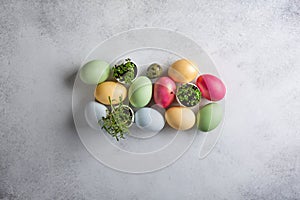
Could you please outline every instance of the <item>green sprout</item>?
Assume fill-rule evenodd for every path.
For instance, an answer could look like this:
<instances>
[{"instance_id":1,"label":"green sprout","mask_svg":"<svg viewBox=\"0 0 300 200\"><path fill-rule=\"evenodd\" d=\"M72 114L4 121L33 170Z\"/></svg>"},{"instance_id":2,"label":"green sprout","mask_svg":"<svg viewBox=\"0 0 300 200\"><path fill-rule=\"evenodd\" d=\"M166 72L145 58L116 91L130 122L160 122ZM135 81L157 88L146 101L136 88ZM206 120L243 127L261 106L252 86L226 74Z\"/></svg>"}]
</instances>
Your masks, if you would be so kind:
<instances>
[{"instance_id":1,"label":"green sprout","mask_svg":"<svg viewBox=\"0 0 300 200\"><path fill-rule=\"evenodd\" d=\"M121 65L116 65L111 69L113 70L113 74L114 78L121 80L119 81L123 81L127 84L131 84L133 79L134 79L136 73L135 69L136 67L135 63L131 62L131 60L130 58L126 58L124 63L119 64Z\"/></svg>"},{"instance_id":2,"label":"green sprout","mask_svg":"<svg viewBox=\"0 0 300 200\"><path fill-rule=\"evenodd\" d=\"M128 129L131 123L133 117L131 112L127 106L123 105L122 96L119 97L121 103L117 106L113 106L111 102L116 100L111 100L110 96L107 98L109 99L110 107L111 109L106 111L106 117L102 117L102 120L99 120L98 124L102 125L102 129L104 129L104 130L118 141L119 141L119 138L125 139L124 134L125 134L129 133L129 129Z\"/></svg>"},{"instance_id":3,"label":"green sprout","mask_svg":"<svg viewBox=\"0 0 300 200\"><path fill-rule=\"evenodd\" d=\"M201 98L201 93L197 86L190 84L183 84L178 88L177 97L180 102L184 105L188 107L191 107L196 105L200 102Z\"/></svg>"}]
</instances>

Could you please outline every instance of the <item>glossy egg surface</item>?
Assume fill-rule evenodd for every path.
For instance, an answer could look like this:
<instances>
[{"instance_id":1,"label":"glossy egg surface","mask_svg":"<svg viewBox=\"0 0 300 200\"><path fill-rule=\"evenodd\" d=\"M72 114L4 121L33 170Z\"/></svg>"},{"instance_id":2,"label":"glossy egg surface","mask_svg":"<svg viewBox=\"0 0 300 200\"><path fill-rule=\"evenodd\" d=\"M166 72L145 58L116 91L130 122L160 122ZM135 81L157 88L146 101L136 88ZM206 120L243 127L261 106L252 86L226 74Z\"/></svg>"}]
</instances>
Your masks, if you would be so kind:
<instances>
[{"instance_id":1,"label":"glossy egg surface","mask_svg":"<svg viewBox=\"0 0 300 200\"><path fill-rule=\"evenodd\" d=\"M173 101L175 97L176 85L173 80L168 77L161 77L155 82L154 87L154 93L153 95L155 103L163 107L163 108L167 108Z\"/></svg>"},{"instance_id":2,"label":"glossy egg surface","mask_svg":"<svg viewBox=\"0 0 300 200\"><path fill-rule=\"evenodd\" d=\"M224 98L224 97L226 93L226 89L224 83L217 77L213 75L209 74L206 74L199 76L196 81L196 85L197 85L201 92L203 97L209 100L214 101L218 101Z\"/></svg>"}]
</instances>

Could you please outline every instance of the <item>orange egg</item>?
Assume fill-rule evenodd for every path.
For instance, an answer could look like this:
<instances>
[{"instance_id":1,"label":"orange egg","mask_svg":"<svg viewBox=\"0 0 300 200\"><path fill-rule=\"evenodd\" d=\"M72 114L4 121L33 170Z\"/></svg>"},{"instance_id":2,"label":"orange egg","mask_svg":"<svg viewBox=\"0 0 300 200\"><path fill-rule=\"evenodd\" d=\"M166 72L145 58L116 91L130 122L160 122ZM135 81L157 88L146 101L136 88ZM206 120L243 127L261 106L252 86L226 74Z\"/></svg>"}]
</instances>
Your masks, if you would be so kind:
<instances>
[{"instance_id":1,"label":"orange egg","mask_svg":"<svg viewBox=\"0 0 300 200\"><path fill-rule=\"evenodd\" d=\"M121 96L123 101L126 98L127 94L127 89L121 84L116 82L108 81L97 85L97 86L94 93L96 100L103 104L107 105L111 104L109 102L109 97L111 98L112 102L112 104L116 104L120 103L120 98Z\"/></svg>"},{"instance_id":2,"label":"orange egg","mask_svg":"<svg viewBox=\"0 0 300 200\"><path fill-rule=\"evenodd\" d=\"M194 112L190 109L186 107L170 107L165 113L165 118L168 124L173 128L177 130L187 130L193 127L195 123L196 119Z\"/></svg>"},{"instance_id":3,"label":"orange egg","mask_svg":"<svg viewBox=\"0 0 300 200\"><path fill-rule=\"evenodd\" d=\"M199 71L196 65L192 62L186 59L182 59L177 61L172 64L168 71L168 74L175 82L186 83L190 82L195 79L198 74L198 70Z\"/></svg>"}]
</instances>

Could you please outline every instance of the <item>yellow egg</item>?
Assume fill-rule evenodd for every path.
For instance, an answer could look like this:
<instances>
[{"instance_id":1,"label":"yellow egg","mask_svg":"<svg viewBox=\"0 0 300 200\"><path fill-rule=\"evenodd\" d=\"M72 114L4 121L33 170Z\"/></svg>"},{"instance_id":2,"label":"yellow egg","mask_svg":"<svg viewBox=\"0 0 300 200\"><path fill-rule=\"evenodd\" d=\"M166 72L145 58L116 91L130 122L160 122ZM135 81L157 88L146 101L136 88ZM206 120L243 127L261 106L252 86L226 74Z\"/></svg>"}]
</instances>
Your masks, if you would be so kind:
<instances>
[{"instance_id":1,"label":"yellow egg","mask_svg":"<svg viewBox=\"0 0 300 200\"><path fill-rule=\"evenodd\" d=\"M187 130L193 127L195 123L196 120L194 112L190 109L186 107L171 107L166 111L165 116L167 123L173 128L179 130Z\"/></svg>"},{"instance_id":2,"label":"yellow egg","mask_svg":"<svg viewBox=\"0 0 300 200\"><path fill-rule=\"evenodd\" d=\"M116 104L120 103L120 97L121 95L123 101L125 99L127 95L127 91L125 87L121 84L116 82L108 81L97 85L97 86L94 93L96 100L103 104L107 105L111 104L109 102L109 98L107 97L110 97L112 101L112 104Z\"/></svg>"},{"instance_id":3,"label":"yellow egg","mask_svg":"<svg viewBox=\"0 0 300 200\"><path fill-rule=\"evenodd\" d=\"M182 59L177 61L172 64L168 71L168 74L175 82L186 83L190 82L195 79L198 74L198 70L199 71L196 65L192 62L186 59Z\"/></svg>"}]
</instances>

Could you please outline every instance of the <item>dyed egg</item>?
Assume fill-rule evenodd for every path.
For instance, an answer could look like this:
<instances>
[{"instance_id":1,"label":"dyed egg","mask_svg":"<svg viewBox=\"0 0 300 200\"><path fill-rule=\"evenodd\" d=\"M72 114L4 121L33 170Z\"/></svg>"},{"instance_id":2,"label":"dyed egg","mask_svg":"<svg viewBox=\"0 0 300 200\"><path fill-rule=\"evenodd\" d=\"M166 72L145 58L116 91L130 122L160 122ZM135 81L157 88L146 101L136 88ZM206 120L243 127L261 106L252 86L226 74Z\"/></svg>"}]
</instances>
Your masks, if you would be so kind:
<instances>
[{"instance_id":1,"label":"dyed egg","mask_svg":"<svg viewBox=\"0 0 300 200\"><path fill-rule=\"evenodd\" d=\"M95 90L94 95L97 101L106 105L110 105L109 98L110 97L112 101L112 104L116 104L120 103L120 96L122 99L121 98L122 102L126 97L127 95L127 91L125 87L121 84L116 82L108 81L106 82L105 82L98 84Z\"/></svg>"},{"instance_id":2,"label":"dyed egg","mask_svg":"<svg viewBox=\"0 0 300 200\"><path fill-rule=\"evenodd\" d=\"M147 69L147 76L151 79L159 77L162 73L162 71L163 71L161 66L155 63L151 64Z\"/></svg>"},{"instance_id":3,"label":"dyed egg","mask_svg":"<svg viewBox=\"0 0 300 200\"><path fill-rule=\"evenodd\" d=\"M150 101L152 96L152 83L150 79L145 76L140 76L134 80L129 88L128 95L131 105L138 108L146 106Z\"/></svg>"},{"instance_id":4,"label":"dyed egg","mask_svg":"<svg viewBox=\"0 0 300 200\"><path fill-rule=\"evenodd\" d=\"M154 99L155 103L163 107L164 108L168 107L173 101L175 97L176 85L173 80L167 77L161 77L155 82L154 87Z\"/></svg>"},{"instance_id":5,"label":"dyed egg","mask_svg":"<svg viewBox=\"0 0 300 200\"><path fill-rule=\"evenodd\" d=\"M93 60L85 64L80 70L80 75L79 73L80 78L84 83L89 84L97 84L105 81L109 77L110 71L110 67L108 63L104 61L97 60Z\"/></svg>"},{"instance_id":6,"label":"dyed egg","mask_svg":"<svg viewBox=\"0 0 300 200\"><path fill-rule=\"evenodd\" d=\"M165 124L164 118L157 110L150 108L146 107L138 110L135 114L135 120L137 127L138 127L143 130L153 132L158 132L163 129L163 128Z\"/></svg>"},{"instance_id":7,"label":"dyed egg","mask_svg":"<svg viewBox=\"0 0 300 200\"><path fill-rule=\"evenodd\" d=\"M173 128L179 130L187 130L193 127L195 123L196 120L194 112L190 109L186 107L172 107L168 109L165 114L165 118L168 124Z\"/></svg>"},{"instance_id":8,"label":"dyed egg","mask_svg":"<svg viewBox=\"0 0 300 200\"><path fill-rule=\"evenodd\" d=\"M201 92L203 97L209 100L214 101L218 101L224 98L226 91L226 89L224 83L218 78L212 75L208 74L204 74L204 75L199 76L196 81L196 85L197 85Z\"/></svg>"},{"instance_id":9,"label":"dyed egg","mask_svg":"<svg viewBox=\"0 0 300 200\"><path fill-rule=\"evenodd\" d=\"M186 83L190 82L195 79L198 74L198 69L196 65L190 61L186 59L182 59L177 61L172 64L168 71L168 74L175 82Z\"/></svg>"},{"instance_id":10,"label":"dyed egg","mask_svg":"<svg viewBox=\"0 0 300 200\"><path fill-rule=\"evenodd\" d=\"M210 131L216 128L220 123L222 119L223 115L223 110L221 106L219 104L215 103L210 103L201 108L197 114L197 126L199 130L206 132Z\"/></svg>"},{"instance_id":11,"label":"dyed egg","mask_svg":"<svg viewBox=\"0 0 300 200\"><path fill-rule=\"evenodd\" d=\"M102 117L106 117L106 114L107 108L103 105L99 103L92 101L88 103L85 108L85 118L88 124L91 128L96 129L96 130L101 129L101 127L98 122L102 120Z\"/></svg>"}]
</instances>

